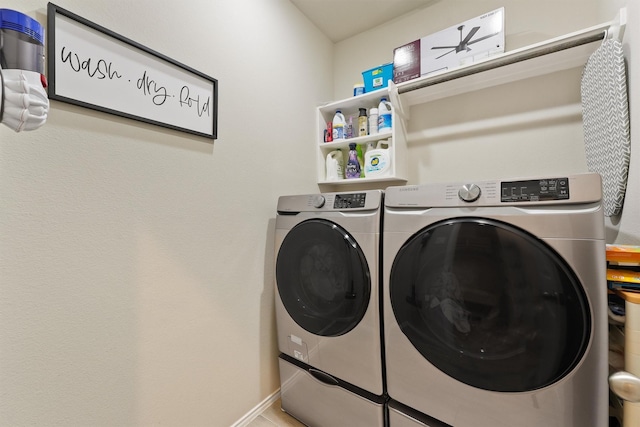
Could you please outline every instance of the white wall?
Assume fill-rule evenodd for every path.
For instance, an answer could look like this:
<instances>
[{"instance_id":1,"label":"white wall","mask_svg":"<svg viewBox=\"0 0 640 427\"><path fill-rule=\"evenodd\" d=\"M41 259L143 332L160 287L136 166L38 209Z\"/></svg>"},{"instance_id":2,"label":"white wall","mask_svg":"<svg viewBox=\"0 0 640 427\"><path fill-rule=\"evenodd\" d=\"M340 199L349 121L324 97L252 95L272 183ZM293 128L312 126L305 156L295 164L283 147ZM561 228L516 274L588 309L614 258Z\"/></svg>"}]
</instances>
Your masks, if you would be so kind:
<instances>
[{"instance_id":1,"label":"white wall","mask_svg":"<svg viewBox=\"0 0 640 427\"><path fill-rule=\"evenodd\" d=\"M286 0L92 0L57 0L58 5L220 80L219 138L213 145L207 140L53 101L48 122L42 130L18 134L0 126L0 425L110 426L115 425L230 425L278 387L273 302L273 221L277 195L315 191L315 107L319 102L348 97L362 70L390 60L393 47L503 5L506 9L508 50L608 20L614 1L435 0L431 6L333 46ZM580 120L575 114L553 115L558 111L571 111L579 102L577 71L462 96L414 109L410 130L411 183L512 174L586 171ZM638 151L634 149L628 196L622 217L608 221L609 241L640 244ZM46 23L46 0L5 0L1 7L19 10ZM630 18L626 40L638 41L638 1L629 0ZM630 82L632 123L638 123L638 112L633 110L640 86ZM625 46L630 69L640 68L629 44ZM546 120L527 122L550 111Z\"/></svg>"},{"instance_id":2,"label":"white wall","mask_svg":"<svg viewBox=\"0 0 640 427\"><path fill-rule=\"evenodd\" d=\"M627 63L627 71L629 78L629 101L631 128L631 156L627 190L622 215L607 220L607 240L611 242L640 245L640 132L637 131L640 127L640 80L638 80L638 70L640 70L640 58L637 53L640 45L640 0L626 0L628 16L628 22L626 27L623 47Z\"/></svg>"},{"instance_id":3,"label":"white wall","mask_svg":"<svg viewBox=\"0 0 640 427\"><path fill-rule=\"evenodd\" d=\"M572 70L457 96L412 108L408 126L409 184L415 184L437 181L460 181L525 176L581 173L587 171L582 125L580 89L581 67ZM625 35L625 47L629 76L640 67L631 47L640 45L638 0L556 0L534 1L508 0L436 0L428 6L336 44L334 66L334 98L339 99L349 97L354 83L361 79L361 71L391 61L394 48L500 7L505 6L506 50L511 50L612 20L620 7L628 3L629 21ZM637 82L632 79L629 84L632 139L632 157L627 196L622 216L606 219L608 243L640 244L640 167L640 139L633 131L634 123L640 123L639 113L633 106L640 96Z\"/></svg>"},{"instance_id":4,"label":"white wall","mask_svg":"<svg viewBox=\"0 0 640 427\"><path fill-rule=\"evenodd\" d=\"M92 0L59 0L54 3L219 80L219 138L216 142L54 101L47 124L38 131L17 133L0 126L0 425L93 426L159 425L174 426L229 426L279 387L273 308L273 226L278 195L316 191L314 165L315 106L332 92L332 44L287 0ZM0 7L18 10L46 23L46 0L5 0Z\"/></svg>"}]
</instances>

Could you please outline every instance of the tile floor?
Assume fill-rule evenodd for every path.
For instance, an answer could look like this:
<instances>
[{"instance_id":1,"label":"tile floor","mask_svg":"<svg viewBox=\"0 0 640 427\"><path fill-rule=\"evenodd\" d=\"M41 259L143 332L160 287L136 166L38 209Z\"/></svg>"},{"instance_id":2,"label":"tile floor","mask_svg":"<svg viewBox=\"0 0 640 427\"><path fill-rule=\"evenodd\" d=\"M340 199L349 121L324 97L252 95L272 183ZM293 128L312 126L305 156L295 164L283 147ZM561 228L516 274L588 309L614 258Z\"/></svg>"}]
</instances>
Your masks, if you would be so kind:
<instances>
[{"instance_id":1,"label":"tile floor","mask_svg":"<svg viewBox=\"0 0 640 427\"><path fill-rule=\"evenodd\" d=\"M281 410L281 402L279 398L278 400L265 410L257 417L246 426L248 427L304 427L304 425Z\"/></svg>"}]
</instances>

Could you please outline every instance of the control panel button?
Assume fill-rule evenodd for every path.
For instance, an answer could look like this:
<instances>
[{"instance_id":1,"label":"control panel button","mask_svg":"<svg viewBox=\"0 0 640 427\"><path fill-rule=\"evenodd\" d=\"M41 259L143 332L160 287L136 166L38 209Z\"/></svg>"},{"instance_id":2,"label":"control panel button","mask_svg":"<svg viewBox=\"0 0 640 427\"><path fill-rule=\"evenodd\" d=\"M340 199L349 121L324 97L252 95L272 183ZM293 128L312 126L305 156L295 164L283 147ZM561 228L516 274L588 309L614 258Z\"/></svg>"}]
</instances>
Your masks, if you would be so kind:
<instances>
[{"instance_id":1,"label":"control panel button","mask_svg":"<svg viewBox=\"0 0 640 427\"><path fill-rule=\"evenodd\" d=\"M479 186L475 184L465 184L459 189L458 194L459 198L463 201L468 202L474 202L479 198L481 194L481 190Z\"/></svg>"}]
</instances>

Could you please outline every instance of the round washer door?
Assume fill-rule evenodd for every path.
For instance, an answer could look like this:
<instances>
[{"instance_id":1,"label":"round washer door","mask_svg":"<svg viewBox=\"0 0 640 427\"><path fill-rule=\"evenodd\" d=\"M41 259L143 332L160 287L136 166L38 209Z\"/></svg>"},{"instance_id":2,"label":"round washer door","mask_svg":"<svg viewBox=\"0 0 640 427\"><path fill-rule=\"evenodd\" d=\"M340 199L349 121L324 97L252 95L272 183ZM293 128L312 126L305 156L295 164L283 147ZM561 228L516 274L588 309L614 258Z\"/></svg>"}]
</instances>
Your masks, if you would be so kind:
<instances>
[{"instance_id":1,"label":"round washer door","mask_svg":"<svg viewBox=\"0 0 640 427\"><path fill-rule=\"evenodd\" d=\"M568 374L578 363L586 350L591 332L591 318L587 298L576 276L563 259L548 245L525 231L502 222L481 218L455 218L436 223L423 229L409 239L399 251L392 266L389 291L394 314L402 331L424 358L450 377L477 388L501 392L522 392L542 388L556 382Z\"/></svg>"},{"instance_id":2,"label":"round washer door","mask_svg":"<svg viewBox=\"0 0 640 427\"><path fill-rule=\"evenodd\" d=\"M364 316L369 302L371 291L371 283L369 269L365 256L355 239L344 229L331 221L320 219L311 219L299 223L287 233L278 252L276 263L276 277L279 296L288 313L296 323L310 333L321 336L337 336L345 334L354 328Z\"/></svg>"}]
</instances>

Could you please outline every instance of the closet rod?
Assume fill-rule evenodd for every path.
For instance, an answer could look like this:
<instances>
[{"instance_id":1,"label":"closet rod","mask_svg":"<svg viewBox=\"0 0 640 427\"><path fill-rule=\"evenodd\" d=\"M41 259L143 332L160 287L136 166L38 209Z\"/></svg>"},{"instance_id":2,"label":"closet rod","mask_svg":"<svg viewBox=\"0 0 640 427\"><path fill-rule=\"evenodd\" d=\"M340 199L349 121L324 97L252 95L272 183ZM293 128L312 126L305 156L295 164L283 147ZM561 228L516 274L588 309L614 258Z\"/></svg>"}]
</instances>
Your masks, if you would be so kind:
<instances>
[{"instance_id":1,"label":"closet rod","mask_svg":"<svg viewBox=\"0 0 640 427\"><path fill-rule=\"evenodd\" d=\"M454 70L429 79L398 87L398 93L401 94L435 85L497 68L513 64L568 49L602 40L607 36L607 31L603 31L598 33L585 36L532 50L525 51L492 60L458 70Z\"/></svg>"}]
</instances>

